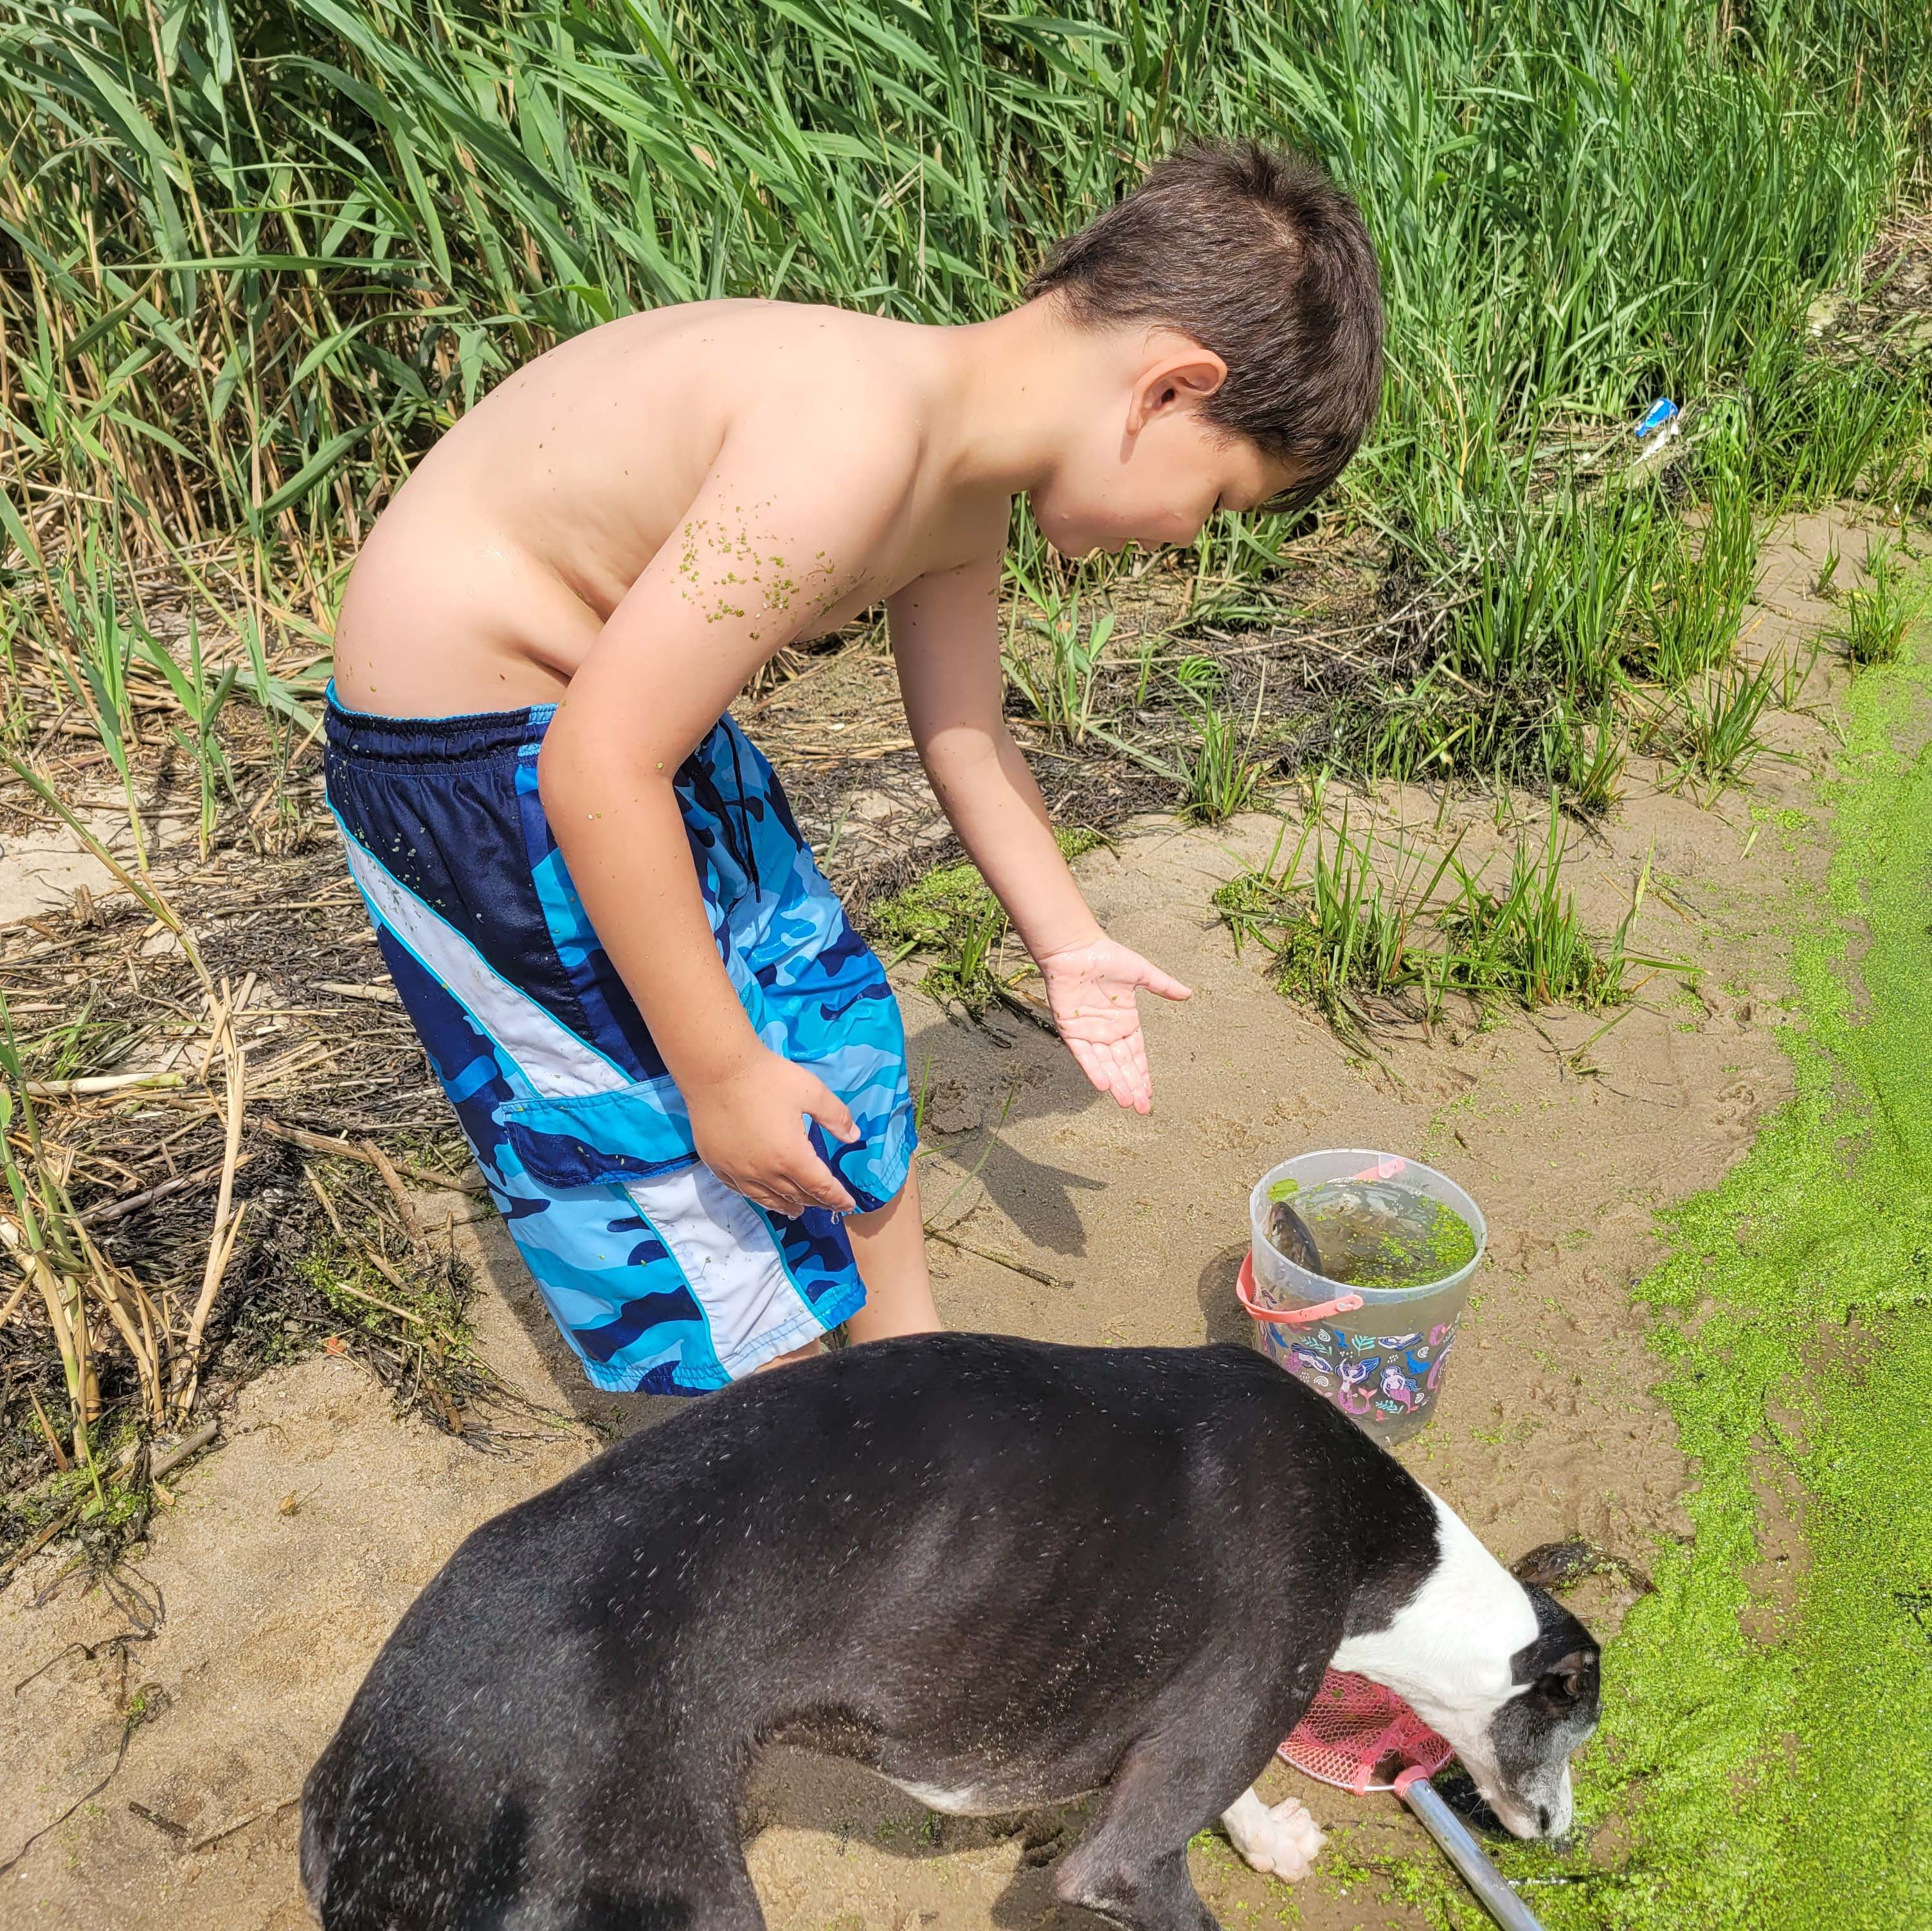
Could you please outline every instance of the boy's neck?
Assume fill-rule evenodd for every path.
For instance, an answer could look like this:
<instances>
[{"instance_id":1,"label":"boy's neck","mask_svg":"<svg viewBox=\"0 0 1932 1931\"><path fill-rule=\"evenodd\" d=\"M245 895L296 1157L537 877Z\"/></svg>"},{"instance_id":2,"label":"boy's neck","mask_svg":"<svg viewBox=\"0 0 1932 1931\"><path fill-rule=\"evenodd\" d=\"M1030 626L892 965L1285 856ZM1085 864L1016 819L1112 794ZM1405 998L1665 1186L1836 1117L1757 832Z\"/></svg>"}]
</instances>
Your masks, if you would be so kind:
<instances>
[{"instance_id":1,"label":"boy's neck","mask_svg":"<svg viewBox=\"0 0 1932 1931\"><path fill-rule=\"evenodd\" d=\"M934 410L926 426L930 447L957 488L1018 495L1034 490L1049 478L1059 456L1130 384L1145 353L1144 331L1089 329L1067 320L1058 301L1039 298L985 322L934 328L923 331L934 365Z\"/></svg>"}]
</instances>

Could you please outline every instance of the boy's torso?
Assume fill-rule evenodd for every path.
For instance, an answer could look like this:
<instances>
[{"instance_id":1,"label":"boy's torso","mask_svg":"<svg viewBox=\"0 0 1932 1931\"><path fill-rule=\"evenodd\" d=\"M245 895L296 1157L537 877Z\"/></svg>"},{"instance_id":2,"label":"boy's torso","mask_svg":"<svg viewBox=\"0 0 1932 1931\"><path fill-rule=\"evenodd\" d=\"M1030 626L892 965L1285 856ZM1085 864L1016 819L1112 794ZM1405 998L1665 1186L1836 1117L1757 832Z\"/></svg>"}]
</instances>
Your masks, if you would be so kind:
<instances>
[{"instance_id":1,"label":"boy's torso","mask_svg":"<svg viewBox=\"0 0 1932 1931\"><path fill-rule=\"evenodd\" d=\"M614 609L682 523L728 437L741 457L764 439L792 454L802 425L824 419L828 400L854 388L891 398L902 448L880 447L881 464L914 463L916 482L868 577L895 587L957 565L1004 541L1008 502L952 490L928 448L927 425L944 402L940 331L828 307L764 301L722 301L684 305L621 319L572 339L504 380L430 451L372 532L352 573L337 630L335 676L344 702L356 710L421 717L553 702L568 684ZM833 631L878 596L875 586L825 608L806 634Z\"/></svg>"}]
</instances>

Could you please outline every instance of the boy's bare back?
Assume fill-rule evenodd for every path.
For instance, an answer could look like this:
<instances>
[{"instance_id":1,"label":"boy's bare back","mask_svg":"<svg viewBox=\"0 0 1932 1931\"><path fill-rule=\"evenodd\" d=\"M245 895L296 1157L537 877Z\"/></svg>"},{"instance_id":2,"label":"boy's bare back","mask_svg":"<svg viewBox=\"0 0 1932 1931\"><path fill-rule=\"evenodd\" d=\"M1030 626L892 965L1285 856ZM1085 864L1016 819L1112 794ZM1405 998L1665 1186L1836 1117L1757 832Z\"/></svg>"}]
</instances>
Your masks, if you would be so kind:
<instances>
[{"instance_id":1,"label":"boy's bare back","mask_svg":"<svg viewBox=\"0 0 1932 1931\"><path fill-rule=\"evenodd\" d=\"M622 319L574 338L511 376L472 409L428 455L374 531L355 568L336 632L336 683L350 707L398 715L429 715L553 702L560 697L618 605L663 551L720 469L758 487L732 489L696 532L718 558L664 558L710 615L730 608L733 578L772 616L769 646L836 629L868 604L922 575L999 552L1006 538L1010 496L927 473L924 423L949 400L927 329L830 307L733 300L671 307ZM835 486L845 494L842 523L868 533L842 553L786 553L787 536L823 534L791 511Z\"/></svg>"}]
</instances>

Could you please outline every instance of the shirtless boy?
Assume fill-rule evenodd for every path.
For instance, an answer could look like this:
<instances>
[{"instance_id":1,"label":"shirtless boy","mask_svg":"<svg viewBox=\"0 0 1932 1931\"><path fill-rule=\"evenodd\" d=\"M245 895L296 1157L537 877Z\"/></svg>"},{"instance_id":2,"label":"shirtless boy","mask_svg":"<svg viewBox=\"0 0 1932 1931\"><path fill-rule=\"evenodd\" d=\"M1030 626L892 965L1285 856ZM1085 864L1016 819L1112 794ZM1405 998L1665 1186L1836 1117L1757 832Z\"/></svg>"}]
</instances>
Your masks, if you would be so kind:
<instances>
[{"instance_id":1,"label":"shirtless boy","mask_svg":"<svg viewBox=\"0 0 1932 1931\"><path fill-rule=\"evenodd\" d=\"M938 1325L924 1259L902 1026L886 978L817 869L770 768L726 711L758 665L884 601L910 729L937 796L1039 968L1059 1032L1095 1087L1144 1114L1150 1090L1136 992L1185 999L1184 985L1101 932L1058 849L1040 794L1003 721L998 596L1014 497L1063 554L1192 541L1210 513L1306 500L1339 473L1366 430L1380 388L1382 314L1373 253L1354 205L1307 164L1246 145L1181 154L1048 259L1022 306L985 323L923 327L820 306L736 300L673 307L612 322L568 341L502 382L431 450L373 530L345 593L328 723L328 791L394 979L558 1326L599 1387L698 1393L806 1349L842 1322L860 1342Z\"/></svg>"}]
</instances>

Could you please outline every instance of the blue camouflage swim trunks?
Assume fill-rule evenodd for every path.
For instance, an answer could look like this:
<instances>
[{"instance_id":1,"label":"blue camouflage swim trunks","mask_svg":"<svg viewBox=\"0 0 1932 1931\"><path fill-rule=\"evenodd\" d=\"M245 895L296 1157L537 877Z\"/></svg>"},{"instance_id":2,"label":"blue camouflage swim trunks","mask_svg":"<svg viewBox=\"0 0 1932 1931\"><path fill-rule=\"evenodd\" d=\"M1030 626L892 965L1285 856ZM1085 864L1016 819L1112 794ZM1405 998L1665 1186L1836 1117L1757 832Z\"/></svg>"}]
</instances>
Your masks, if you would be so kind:
<instances>
[{"instance_id":1,"label":"blue camouflage swim trunks","mask_svg":"<svg viewBox=\"0 0 1932 1931\"><path fill-rule=\"evenodd\" d=\"M556 1324L594 1384L606 1390L692 1393L718 1387L845 1321L865 1300L842 1219L820 1209L792 1217L766 1211L723 1184L696 1156L686 1108L638 1009L590 925L538 796L537 755L554 708L423 719L383 718L345 710L331 694L326 722L327 794L391 974L490 1187ZM675 787L716 944L734 985L762 1043L817 1073L850 1110L860 1137L848 1147L810 1124L811 1141L864 1211L885 1204L904 1183L914 1144L902 1023L885 975L816 865L769 763L728 716L678 770Z\"/></svg>"}]
</instances>

